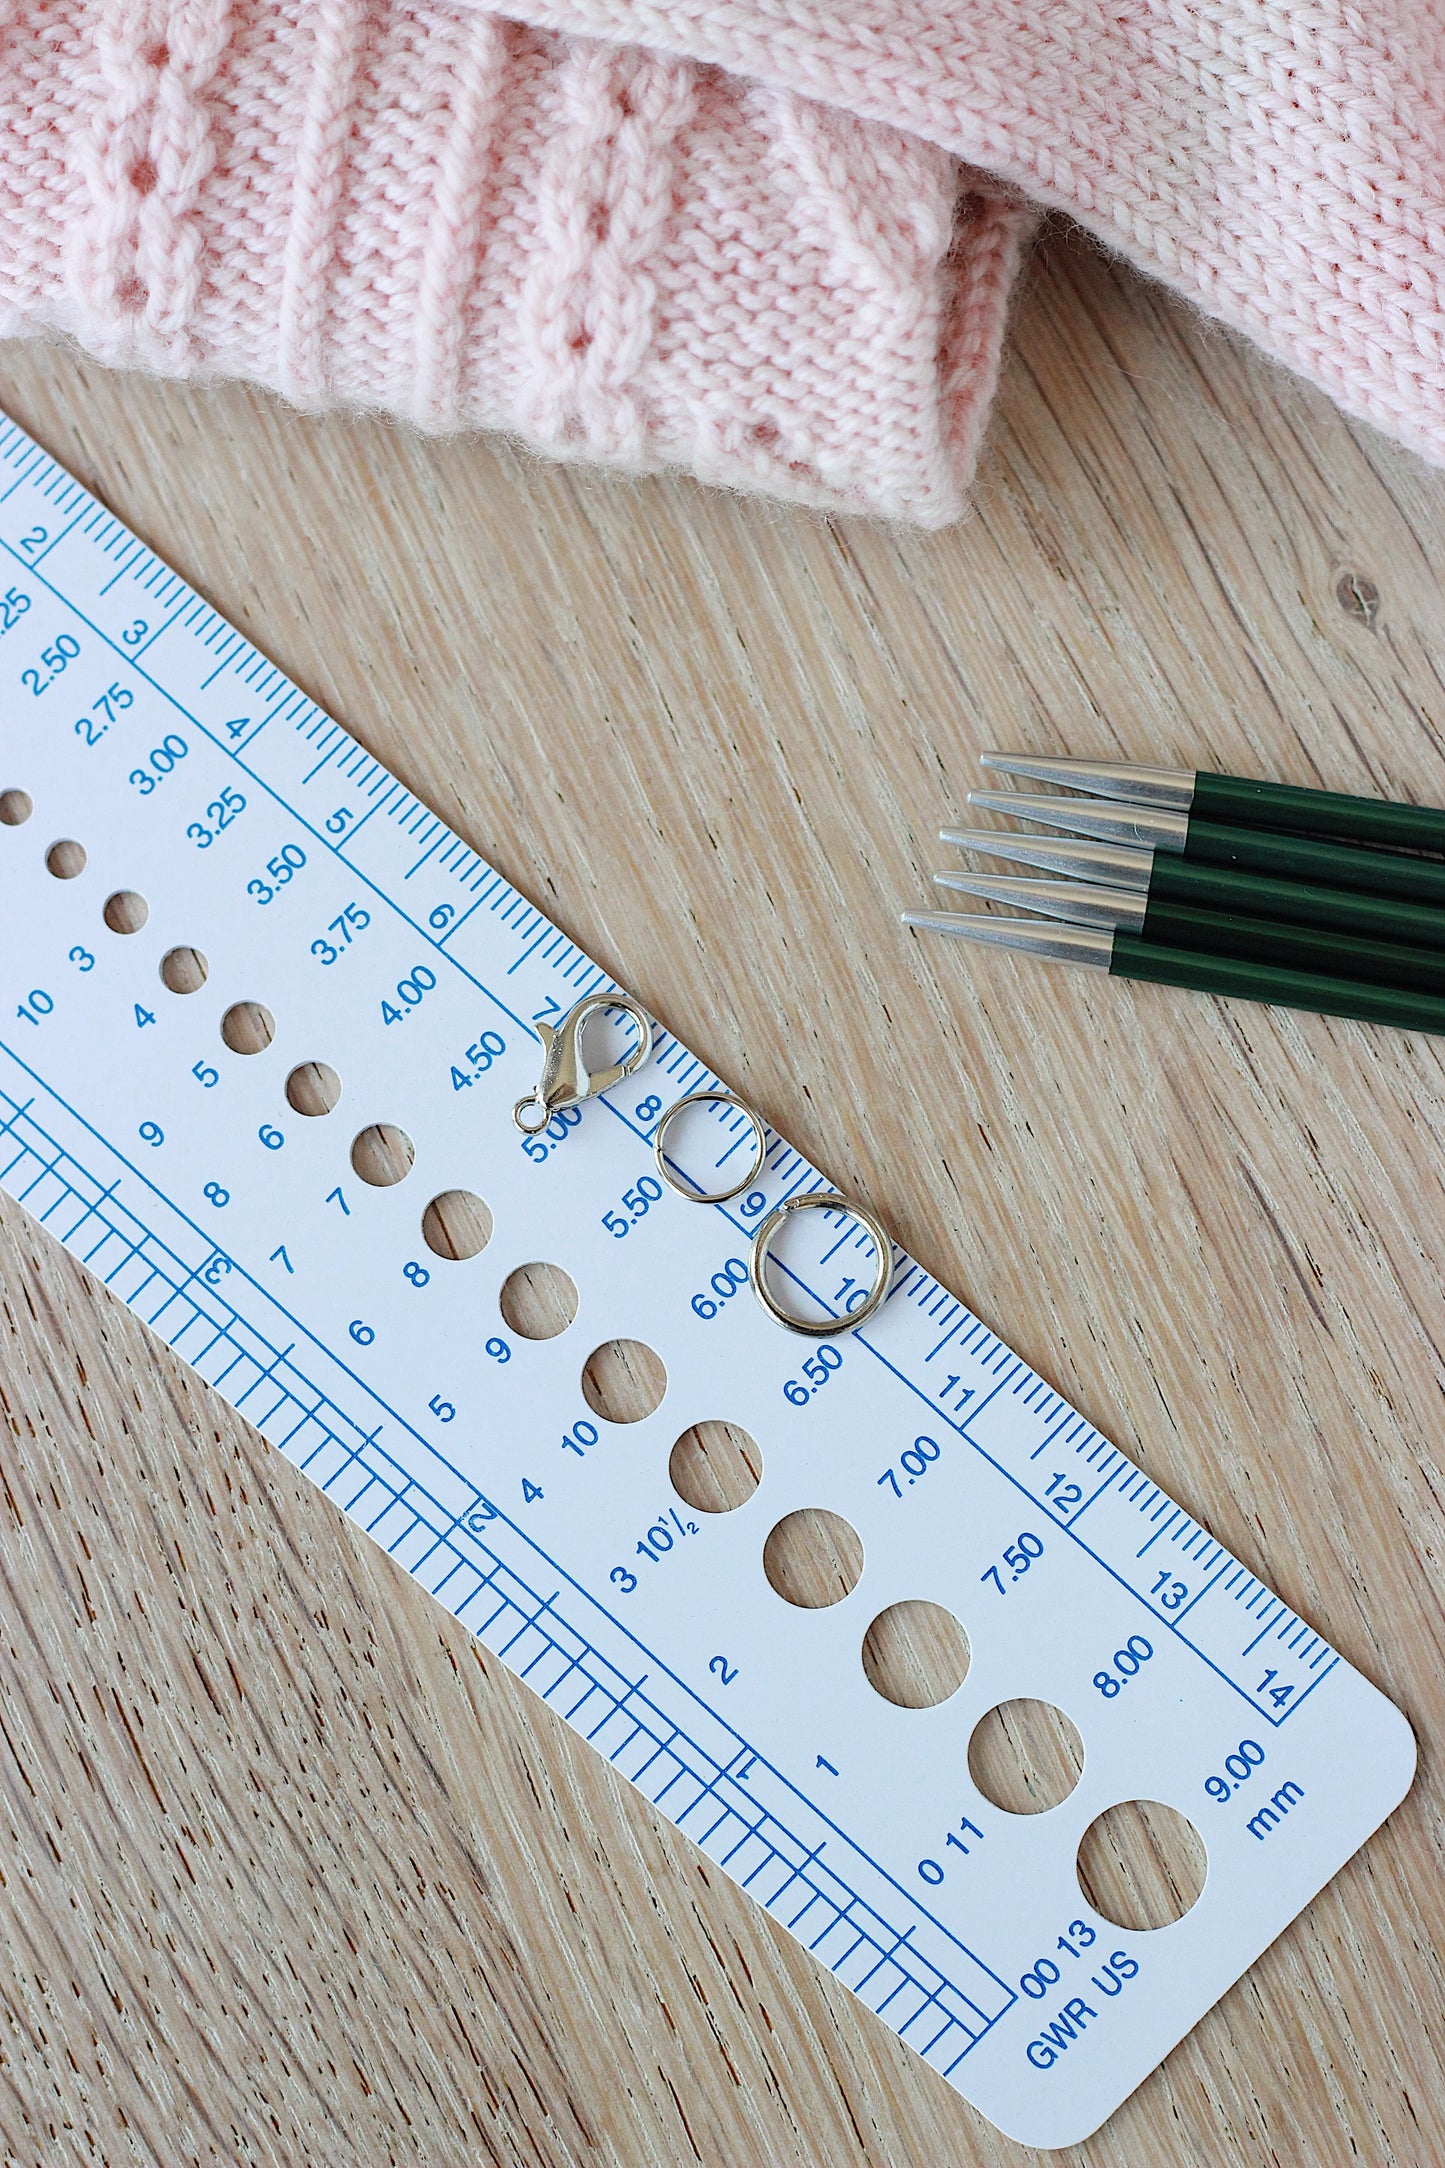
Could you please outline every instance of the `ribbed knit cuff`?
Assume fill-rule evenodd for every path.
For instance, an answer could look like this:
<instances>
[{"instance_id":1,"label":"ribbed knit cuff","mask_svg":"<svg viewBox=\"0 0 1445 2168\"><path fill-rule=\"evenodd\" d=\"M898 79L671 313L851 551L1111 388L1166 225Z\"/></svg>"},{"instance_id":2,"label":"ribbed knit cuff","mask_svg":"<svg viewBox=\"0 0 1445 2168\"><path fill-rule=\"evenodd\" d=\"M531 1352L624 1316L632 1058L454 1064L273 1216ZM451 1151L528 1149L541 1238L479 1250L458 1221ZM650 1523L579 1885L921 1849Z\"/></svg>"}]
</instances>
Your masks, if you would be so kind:
<instances>
[{"instance_id":1,"label":"ribbed knit cuff","mask_svg":"<svg viewBox=\"0 0 1445 2168\"><path fill-rule=\"evenodd\" d=\"M99 358L175 374L245 375L308 407L336 402L388 411L432 429L503 428L552 454L604 460L637 471L678 464L703 479L936 526L959 513L993 387L1009 288L1029 213L918 139L704 65L524 27L471 9L373 0L11 0L0 50L0 332L66 331Z\"/></svg>"}]
</instances>

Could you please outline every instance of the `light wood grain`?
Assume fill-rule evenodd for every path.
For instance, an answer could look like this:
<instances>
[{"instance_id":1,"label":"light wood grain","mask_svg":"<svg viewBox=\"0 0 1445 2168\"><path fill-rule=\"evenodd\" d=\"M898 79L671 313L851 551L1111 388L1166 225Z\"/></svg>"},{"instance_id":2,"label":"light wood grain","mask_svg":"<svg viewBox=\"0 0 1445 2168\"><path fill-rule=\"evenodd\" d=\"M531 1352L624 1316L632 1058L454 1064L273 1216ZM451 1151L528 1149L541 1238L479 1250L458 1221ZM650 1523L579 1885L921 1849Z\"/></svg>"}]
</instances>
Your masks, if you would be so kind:
<instances>
[{"instance_id":1,"label":"light wood grain","mask_svg":"<svg viewBox=\"0 0 1445 2168\"><path fill-rule=\"evenodd\" d=\"M1442 1061L1439 1041L965 957L901 934L986 744L1173 760L1445 802L1439 586L1445 483L1060 232L1033 267L971 524L934 538L544 467L495 442L433 443L370 421L303 419L262 398L115 378L67 353L8 349L3 403L433 806L550 912L1408 1711L1423 1742L1421 1780L1391 1823L1100 2135L1071 2157L1094 2168L1231 2164L1436 2168L1445 2160L1440 1775L1445 1679L1441 1610ZM1023 2161L220 1403L10 1205L0 1213L0 1929L0 2130L6 2162L503 2163L842 2168Z\"/></svg>"}]
</instances>

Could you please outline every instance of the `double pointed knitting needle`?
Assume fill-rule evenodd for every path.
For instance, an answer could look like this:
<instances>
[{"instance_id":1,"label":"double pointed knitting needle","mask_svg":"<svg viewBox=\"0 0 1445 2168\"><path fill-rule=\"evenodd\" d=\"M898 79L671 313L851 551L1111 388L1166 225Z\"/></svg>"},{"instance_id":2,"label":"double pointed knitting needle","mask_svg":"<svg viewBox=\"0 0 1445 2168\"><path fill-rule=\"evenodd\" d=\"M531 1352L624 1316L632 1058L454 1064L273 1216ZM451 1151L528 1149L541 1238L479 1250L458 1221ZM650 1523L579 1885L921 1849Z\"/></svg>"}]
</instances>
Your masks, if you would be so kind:
<instances>
[{"instance_id":1,"label":"double pointed knitting needle","mask_svg":"<svg viewBox=\"0 0 1445 2168\"><path fill-rule=\"evenodd\" d=\"M1445 953L1389 942L1343 937L1338 927L1309 926L1174 903L1131 889L1030 877L950 871L934 875L937 886L1082 925L1136 935L1155 947L1197 950L1207 954L1244 958L1290 970L1334 977L1346 972L1351 978L1445 996Z\"/></svg>"},{"instance_id":2,"label":"double pointed knitting needle","mask_svg":"<svg viewBox=\"0 0 1445 2168\"><path fill-rule=\"evenodd\" d=\"M1182 987L1319 1013L1345 1016L1438 1033L1445 1032L1445 997L1332 976L1290 970L1245 959L1154 945L1127 931L1051 925L982 913L904 912L903 923L919 930L1021 951L1040 959L1102 970L1118 977Z\"/></svg>"},{"instance_id":3,"label":"double pointed knitting needle","mask_svg":"<svg viewBox=\"0 0 1445 2168\"><path fill-rule=\"evenodd\" d=\"M1296 835L1285 835L1212 821L1190 813L1117 803L1103 804L1036 793L1019 794L970 792L969 805L1059 828L1094 840L1177 854L1200 863L1298 881L1445 906L1445 864Z\"/></svg>"},{"instance_id":4,"label":"double pointed knitting needle","mask_svg":"<svg viewBox=\"0 0 1445 2168\"><path fill-rule=\"evenodd\" d=\"M1200 863L1173 853L999 829L944 829L939 840L964 851L1118 888L1139 891L1150 900L1334 929L1347 934L1432 949L1445 948L1445 913L1431 906Z\"/></svg>"},{"instance_id":5,"label":"double pointed knitting needle","mask_svg":"<svg viewBox=\"0 0 1445 2168\"><path fill-rule=\"evenodd\" d=\"M1150 766L992 752L982 755L982 766L1010 775L1061 785L1110 799L1188 813L1220 823L1329 837L1346 841L1445 853L1445 810L1211 773Z\"/></svg>"}]
</instances>

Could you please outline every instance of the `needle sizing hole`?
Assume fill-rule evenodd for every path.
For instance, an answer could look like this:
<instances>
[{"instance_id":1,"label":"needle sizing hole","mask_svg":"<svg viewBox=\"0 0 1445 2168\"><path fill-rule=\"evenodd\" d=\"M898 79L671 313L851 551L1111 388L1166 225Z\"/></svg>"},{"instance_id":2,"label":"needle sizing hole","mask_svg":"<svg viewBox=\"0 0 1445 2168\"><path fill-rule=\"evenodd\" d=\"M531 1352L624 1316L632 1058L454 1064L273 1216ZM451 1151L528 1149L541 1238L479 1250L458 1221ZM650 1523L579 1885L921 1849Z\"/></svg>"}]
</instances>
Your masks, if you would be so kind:
<instances>
[{"instance_id":1,"label":"needle sizing hole","mask_svg":"<svg viewBox=\"0 0 1445 2168\"><path fill-rule=\"evenodd\" d=\"M361 1180L373 1187L393 1186L409 1174L415 1162L415 1149L409 1136L396 1125L384 1122L368 1125L354 1138L350 1153L352 1167Z\"/></svg>"},{"instance_id":2,"label":"needle sizing hole","mask_svg":"<svg viewBox=\"0 0 1445 2168\"><path fill-rule=\"evenodd\" d=\"M46 854L45 863L48 871L57 879L66 880L77 877L84 869L87 863L87 854L83 845L73 839L60 839L52 844Z\"/></svg>"},{"instance_id":3,"label":"needle sizing hole","mask_svg":"<svg viewBox=\"0 0 1445 2168\"><path fill-rule=\"evenodd\" d=\"M685 1502L701 1512L718 1513L736 1510L754 1494L761 1478L762 1456L756 1441L740 1426L722 1419L704 1419L681 1434L671 1452L668 1474L674 1489Z\"/></svg>"},{"instance_id":4,"label":"needle sizing hole","mask_svg":"<svg viewBox=\"0 0 1445 2168\"><path fill-rule=\"evenodd\" d=\"M1071 1720L1052 1704L1025 1697L998 1704L982 1717L970 1737L967 1762L971 1779L984 1798L1005 1812L1022 1815L1045 1812L1062 1803L1076 1787L1085 1760L1081 1738Z\"/></svg>"},{"instance_id":5,"label":"needle sizing hole","mask_svg":"<svg viewBox=\"0 0 1445 2168\"><path fill-rule=\"evenodd\" d=\"M875 1692L901 1708L917 1710L933 1707L950 1698L962 1684L970 1663L968 1636L952 1612L933 1602L909 1598L890 1607L873 1619L864 1636L861 1653L864 1672Z\"/></svg>"},{"instance_id":6,"label":"needle sizing hole","mask_svg":"<svg viewBox=\"0 0 1445 2168\"><path fill-rule=\"evenodd\" d=\"M149 907L146 899L134 891L122 890L113 893L105 902L102 913L104 924L116 934L127 935L140 931L149 919Z\"/></svg>"},{"instance_id":7,"label":"needle sizing hole","mask_svg":"<svg viewBox=\"0 0 1445 2168\"><path fill-rule=\"evenodd\" d=\"M342 1089L340 1077L330 1065L318 1060L297 1065L288 1075L285 1086L285 1097L294 1110L308 1118L318 1118L332 1111L339 1101Z\"/></svg>"},{"instance_id":8,"label":"needle sizing hole","mask_svg":"<svg viewBox=\"0 0 1445 2168\"><path fill-rule=\"evenodd\" d=\"M200 951L188 946L180 946L166 952L159 965L159 976L169 991L182 995L196 992L206 983L209 973L208 961Z\"/></svg>"},{"instance_id":9,"label":"needle sizing hole","mask_svg":"<svg viewBox=\"0 0 1445 2168\"><path fill-rule=\"evenodd\" d=\"M490 1209L482 1198L469 1190L452 1189L438 1195L429 1202L422 1216L421 1229L424 1241L434 1254L449 1261L465 1261L479 1254L491 1239L494 1222Z\"/></svg>"},{"instance_id":10,"label":"needle sizing hole","mask_svg":"<svg viewBox=\"0 0 1445 2168\"><path fill-rule=\"evenodd\" d=\"M581 1373L582 1392L590 1409L606 1421L623 1425L640 1421L655 1411L666 1392L667 1374L661 1359L646 1343L624 1338L605 1342L589 1355Z\"/></svg>"},{"instance_id":11,"label":"needle sizing hole","mask_svg":"<svg viewBox=\"0 0 1445 2168\"><path fill-rule=\"evenodd\" d=\"M777 1594L792 1605L809 1609L830 1607L851 1594L862 1574L864 1557L862 1541L850 1523L827 1509L810 1507L793 1512L777 1523L767 1537L763 1552L764 1574Z\"/></svg>"},{"instance_id":12,"label":"needle sizing hole","mask_svg":"<svg viewBox=\"0 0 1445 2168\"><path fill-rule=\"evenodd\" d=\"M1157 1801L1131 1800L1109 1808L1090 1824L1078 1846L1077 1873L1081 1893L1096 1912L1116 1926L1143 1932L1171 1924L1192 1909L1204 1886L1207 1867L1205 1847L1191 1820L1173 1808Z\"/></svg>"},{"instance_id":13,"label":"needle sizing hole","mask_svg":"<svg viewBox=\"0 0 1445 2168\"><path fill-rule=\"evenodd\" d=\"M499 1293L499 1306L505 1323L522 1338L539 1341L556 1337L576 1319L579 1296L574 1281L561 1267L546 1261L535 1261L518 1267L508 1276Z\"/></svg>"},{"instance_id":14,"label":"needle sizing hole","mask_svg":"<svg viewBox=\"0 0 1445 2168\"><path fill-rule=\"evenodd\" d=\"M13 827L23 825L33 814L33 802L28 793L18 788L8 788L0 792L0 824Z\"/></svg>"},{"instance_id":15,"label":"needle sizing hole","mask_svg":"<svg viewBox=\"0 0 1445 2168\"><path fill-rule=\"evenodd\" d=\"M271 1043L275 1034L275 1019L261 1003L247 1000L231 1005L221 1019L220 1032L223 1042L231 1051L248 1056L263 1052Z\"/></svg>"}]
</instances>

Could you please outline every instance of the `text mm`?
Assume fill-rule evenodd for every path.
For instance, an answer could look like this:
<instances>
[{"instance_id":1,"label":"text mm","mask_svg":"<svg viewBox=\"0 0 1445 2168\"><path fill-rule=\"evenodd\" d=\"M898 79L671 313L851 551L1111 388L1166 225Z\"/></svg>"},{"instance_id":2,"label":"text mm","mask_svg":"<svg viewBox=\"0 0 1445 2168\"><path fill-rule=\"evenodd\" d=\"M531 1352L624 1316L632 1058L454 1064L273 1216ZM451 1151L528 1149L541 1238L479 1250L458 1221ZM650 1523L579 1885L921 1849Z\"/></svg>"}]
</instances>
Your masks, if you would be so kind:
<instances>
[{"instance_id":1,"label":"text mm","mask_svg":"<svg viewBox=\"0 0 1445 2168\"><path fill-rule=\"evenodd\" d=\"M1292 1807L1304 1797L1303 1789L1297 1782L1289 1781L1276 1790L1270 1802L1249 1819L1247 1826L1256 1839L1263 1840L1271 1830L1277 1827Z\"/></svg>"}]
</instances>

